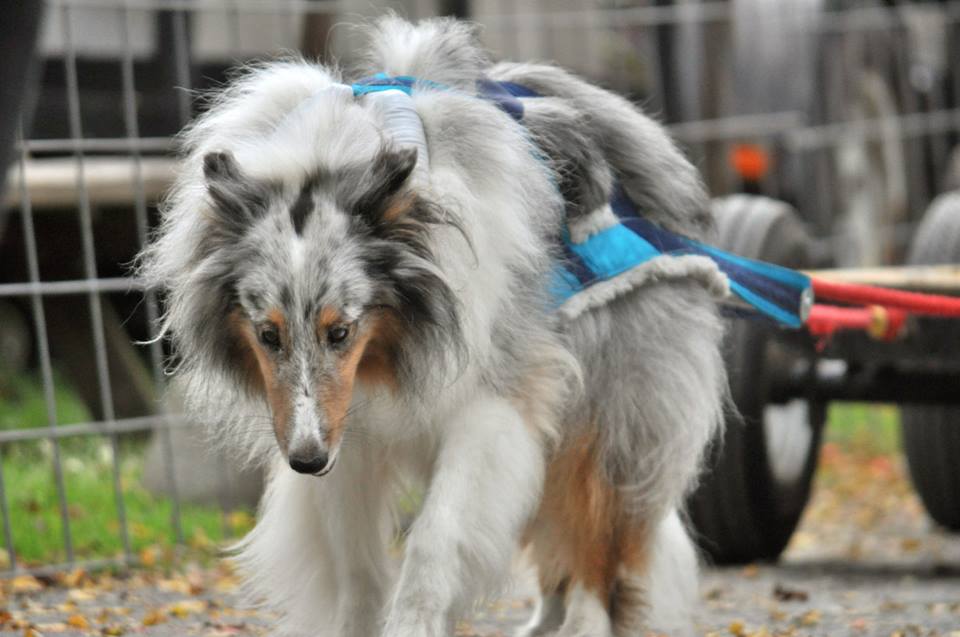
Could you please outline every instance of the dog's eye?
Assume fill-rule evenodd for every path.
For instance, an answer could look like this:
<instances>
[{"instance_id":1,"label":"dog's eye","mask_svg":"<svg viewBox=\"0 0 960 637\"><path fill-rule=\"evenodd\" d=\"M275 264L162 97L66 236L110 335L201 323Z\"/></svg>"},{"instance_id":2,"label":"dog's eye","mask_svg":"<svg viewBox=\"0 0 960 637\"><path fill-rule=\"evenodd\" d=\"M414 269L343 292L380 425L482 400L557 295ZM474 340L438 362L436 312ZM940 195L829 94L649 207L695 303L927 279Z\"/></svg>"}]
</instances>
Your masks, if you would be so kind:
<instances>
[{"instance_id":1,"label":"dog's eye","mask_svg":"<svg viewBox=\"0 0 960 637\"><path fill-rule=\"evenodd\" d=\"M328 341L332 344L338 344L343 342L349 334L349 326L338 325L329 329L327 335Z\"/></svg>"},{"instance_id":2,"label":"dog's eye","mask_svg":"<svg viewBox=\"0 0 960 637\"><path fill-rule=\"evenodd\" d=\"M280 348L280 338L279 333L276 327L271 325L261 327L259 334L260 341L266 346L275 350Z\"/></svg>"}]
</instances>

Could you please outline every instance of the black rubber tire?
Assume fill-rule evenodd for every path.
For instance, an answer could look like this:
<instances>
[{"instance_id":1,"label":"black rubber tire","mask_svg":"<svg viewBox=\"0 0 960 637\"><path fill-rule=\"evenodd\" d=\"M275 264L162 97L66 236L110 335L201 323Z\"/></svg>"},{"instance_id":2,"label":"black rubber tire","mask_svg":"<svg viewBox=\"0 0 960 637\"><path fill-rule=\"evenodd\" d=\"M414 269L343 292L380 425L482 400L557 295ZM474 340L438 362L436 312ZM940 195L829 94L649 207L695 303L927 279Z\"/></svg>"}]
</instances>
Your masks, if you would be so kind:
<instances>
[{"instance_id":1,"label":"black rubber tire","mask_svg":"<svg viewBox=\"0 0 960 637\"><path fill-rule=\"evenodd\" d=\"M727 420L723 441L713 449L700 485L689 501L689 511L699 545L714 562L725 564L777 559L785 547L797 525L809 497L811 482L816 466L825 411L822 405L807 405L806 425L810 428L809 448L796 466L801 468L792 482L786 483L775 478L763 421L772 351L786 351L774 335L779 328L761 321L731 320L725 342L725 355L733 400L739 414L731 414ZM713 204L719 227L718 246L740 255L770 261L793 268L809 266L811 261L811 241L793 209L787 204L763 197L736 195L716 200ZM806 351L788 351L788 357L811 355Z\"/></svg>"},{"instance_id":2,"label":"black rubber tire","mask_svg":"<svg viewBox=\"0 0 960 637\"><path fill-rule=\"evenodd\" d=\"M903 445L913 483L931 517L939 524L951 530L960 531L960 407L906 405L901 408L902 434ZM932 202L913 239L907 260L909 264L960 264L960 190L940 196ZM934 342L960 338L960 324L940 321L927 325L920 324L919 332Z\"/></svg>"}]
</instances>

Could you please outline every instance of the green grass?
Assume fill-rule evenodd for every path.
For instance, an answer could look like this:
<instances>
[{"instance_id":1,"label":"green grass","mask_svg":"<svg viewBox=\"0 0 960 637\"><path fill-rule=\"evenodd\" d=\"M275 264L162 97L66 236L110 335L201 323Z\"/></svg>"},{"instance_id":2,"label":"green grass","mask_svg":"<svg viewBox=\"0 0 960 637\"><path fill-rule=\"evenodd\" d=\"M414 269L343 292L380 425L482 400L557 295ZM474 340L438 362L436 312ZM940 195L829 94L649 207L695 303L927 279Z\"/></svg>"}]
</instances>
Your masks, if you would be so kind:
<instances>
[{"instance_id":1,"label":"green grass","mask_svg":"<svg viewBox=\"0 0 960 637\"><path fill-rule=\"evenodd\" d=\"M18 560L32 564L46 564L65 560L64 528L60 515L60 498L54 471L54 446L50 440L6 443L0 451L14 547ZM71 536L76 559L98 559L122 555L123 549L113 479L113 454L109 438L104 436L79 436L60 440L60 451ZM132 550L149 562L171 554L176 538L172 518L172 504L169 499L154 496L142 487L141 479L146 441L142 434L122 436L119 441L122 492ZM234 536L244 533L251 525L252 517L242 510L225 516L217 507L182 505L181 510L182 529L188 546L201 555L212 555L228 534ZM32 428L47 426L47 414L41 385L35 378L17 377L0 381L0 429ZM67 424L92 420L89 411L65 382L57 377L55 393L58 424Z\"/></svg>"},{"instance_id":2,"label":"green grass","mask_svg":"<svg viewBox=\"0 0 960 637\"><path fill-rule=\"evenodd\" d=\"M825 440L836 444L848 450L873 455L890 455L899 453L901 448L900 437L900 416L898 408L893 405L888 405L857 403L832 403L828 411L828 424L825 434Z\"/></svg>"},{"instance_id":3,"label":"green grass","mask_svg":"<svg viewBox=\"0 0 960 637\"><path fill-rule=\"evenodd\" d=\"M48 425L48 416L41 384L34 378L27 376L5 376L0 376L0 429L5 430L24 428L36 428ZM90 421L90 413L78 396L57 376L54 383L54 398L56 406L56 423L63 424Z\"/></svg>"},{"instance_id":4,"label":"green grass","mask_svg":"<svg viewBox=\"0 0 960 637\"><path fill-rule=\"evenodd\" d=\"M0 450L14 546L18 559L33 564L55 563L66 559L59 495L54 475L53 444L48 440L4 444ZM61 440L60 450L74 551L78 560L119 556L123 550L112 479L113 459L109 438L101 436L83 436ZM120 438L121 480L132 550L149 561L171 554L176 538L171 519L172 504L168 499L155 497L141 486L145 441L142 435L130 435ZM830 406L825 439L846 449L872 454L896 454L900 449L898 410L894 406L838 403ZM188 545L201 555L212 555L225 539L225 521L229 535L239 536L253 524L249 512L237 511L225 517L218 508L186 505L181 507L182 528ZM0 429L45 427L48 422L42 386L36 378L22 377L0 378ZM58 424L90 421L91 413L63 379L56 377L55 398Z\"/></svg>"}]
</instances>

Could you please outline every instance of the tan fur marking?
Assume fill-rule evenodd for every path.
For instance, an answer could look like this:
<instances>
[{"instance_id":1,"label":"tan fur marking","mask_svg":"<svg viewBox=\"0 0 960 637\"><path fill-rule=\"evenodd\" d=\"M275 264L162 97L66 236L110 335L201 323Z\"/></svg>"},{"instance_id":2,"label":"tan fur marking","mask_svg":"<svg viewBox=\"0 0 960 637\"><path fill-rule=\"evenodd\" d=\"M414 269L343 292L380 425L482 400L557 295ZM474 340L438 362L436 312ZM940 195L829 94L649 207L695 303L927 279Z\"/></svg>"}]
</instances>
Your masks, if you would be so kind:
<instances>
[{"instance_id":1,"label":"tan fur marking","mask_svg":"<svg viewBox=\"0 0 960 637\"><path fill-rule=\"evenodd\" d=\"M411 193L405 193L400 195L395 196L390 200L389 204L382 214L382 220L389 222L394 222L405 214L413 205L416 201L416 196Z\"/></svg>"},{"instance_id":2,"label":"tan fur marking","mask_svg":"<svg viewBox=\"0 0 960 637\"><path fill-rule=\"evenodd\" d=\"M287 445L288 424L291 413L291 403L288 387L284 387L277 381L275 369L272 361L261 345L253 325L246 319L236 316L231 319L247 344L247 349L252 355L260 374L260 382L271 409L274 432L280 446L285 449ZM283 315L277 310L271 310L267 315L280 329L281 340L286 338ZM252 363L247 361L247 366Z\"/></svg>"},{"instance_id":3,"label":"tan fur marking","mask_svg":"<svg viewBox=\"0 0 960 637\"><path fill-rule=\"evenodd\" d=\"M329 306L324 306L319 310L317 321L321 336L331 327L342 322L342 317L338 310Z\"/></svg>"},{"instance_id":4,"label":"tan fur marking","mask_svg":"<svg viewBox=\"0 0 960 637\"><path fill-rule=\"evenodd\" d=\"M286 333L286 327L284 314L282 312L279 308L271 308L266 315L268 320L276 325L283 338Z\"/></svg>"},{"instance_id":5,"label":"tan fur marking","mask_svg":"<svg viewBox=\"0 0 960 637\"><path fill-rule=\"evenodd\" d=\"M227 317L227 328L234 340L233 349L239 364L239 370L243 376L246 387L250 390L262 395L266 393L265 381L260 368L255 352L255 342L251 342L252 330L250 324L241 311L238 309L231 312Z\"/></svg>"},{"instance_id":6,"label":"tan fur marking","mask_svg":"<svg viewBox=\"0 0 960 637\"><path fill-rule=\"evenodd\" d=\"M581 435L564 443L552 457L548 465L544 493L540 508L524 539L530 543L530 554L537 565L543 590L549 593L572 589L577 584L598 597L614 613L614 619L629 624L638 607L642 610L642 599L636 599L641 592L630 587L633 581L623 581L624 574L635 575L642 574L648 565L650 535L642 517L627 510L622 496L606 477L600 462L597 426L580 428Z\"/></svg>"},{"instance_id":7,"label":"tan fur marking","mask_svg":"<svg viewBox=\"0 0 960 637\"><path fill-rule=\"evenodd\" d=\"M563 446L547 467L546 488L538 517L554 528L553 540L566 555L568 575L572 583L579 583L585 588L594 592L602 599L607 600L616 574L615 547L617 519L621 503L615 488L606 479L597 463L596 427L591 427L589 432Z\"/></svg>"},{"instance_id":8,"label":"tan fur marking","mask_svg":"<svg viewBox=\"0 0 960 637\"><path fill-rule=\"evenodd\" d=\"M642 628L648 609L644 575L649 565L651 535L648 524L636 519L623 522L618 530L617 550L619 565L617 571L617 577L611 595L611 619L617 635L638 634Z\"/></svg>"},{"instance_id":9,"label":"tan fur marking","mask_svg":"<svg viewBox=\"0 0 960 637\"><path fill-rule=\"evenodd\" d=\"M357 375L357 369L369 342L373 336L373 331L368 325L362 333L355 334L349 350L343 354L337 367L336 379L332 382L323 386L320 393L320 402L325 413L328 430L328 438L327 443L332 447L338 443L342 433L346 413L351 401L354 383Z\"/></svg>"},{"instance_id":10,"label":"tan fur marking","mask_svg":"<svg viewBox=\"0 0 960 637\"><path fill-rule=\"evenodd\" d=\"M618 555L620 563L629 571L633 573L641 573L646 570L649 561L650 535L647 525L640 521L634 521L630 523L621 523L618 533L619 538L618 545Z\"/></svg>"},{"instance_id":11,"label":"tan fur marking","mask_svg":"<svg viewBox=\"0 0 960 637\"><path fill-rule=\"evenodd\" d=\"M398 390L398 382L396 374L396 362L402 326L394 314L384 312L379 315L370 329L371 336L367 343L357 369L357 377L360 382L369 385L378 385L385 386L394 393Z\"/></svg>"},{"instance_id":12,"label":"tan fur marking","mask_svg":"<svg viewBox=\"0 0 960 637\"><path fill-rule=\"evenodd\" d=\"M513 391L510 400L521 416L526 427L540 440L555 442L558 432L555 424L557 396L561 395L561 384L566 380L556 374L556 367L545 364L531 365Z\"/></svg>"}]
</instances>

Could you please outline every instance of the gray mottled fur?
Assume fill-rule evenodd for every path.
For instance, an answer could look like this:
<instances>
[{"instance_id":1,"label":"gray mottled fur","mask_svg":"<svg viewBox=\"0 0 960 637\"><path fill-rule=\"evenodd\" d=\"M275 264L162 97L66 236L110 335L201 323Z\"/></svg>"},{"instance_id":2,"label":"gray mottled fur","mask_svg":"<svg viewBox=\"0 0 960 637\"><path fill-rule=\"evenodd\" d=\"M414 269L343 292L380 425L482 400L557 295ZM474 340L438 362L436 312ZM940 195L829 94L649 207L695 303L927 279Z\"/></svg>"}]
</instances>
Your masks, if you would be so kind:
<instances>
[{"instance_id":1,"label":"gray mottled fur","mask_svg":"<svg viewBox=\"0 0 960 637\"><path fill-rule=\"evenodd\" d=\"M589 123L584 121L584 114L571 106L566 100L555 98L528 98L522 100L524 109L524 125L530 132L533 140L540 150L552 163L552 167L557 177L557 185L564 198L567 219L571 220L585 215L609 202L613 185L613 175L601 149L589 131Z\"/></svg>"},{"instance_id":2,"label":"gray mottled fur","mask_svg":"<svg viewBox=\"0 0 960 637\"><path fill-rule=\"evenodd\" d=\"M583 371L584 389L581 399L565 414L564 436L576 436L583 426L599 428L604 471L625 497L630 513L643 521L660 520L672 509L681 508L685 495L694 487L704 451L722 423L726 392L726 375L719 348L723 330L715 303L716 286L694 278L657 282L653 276L651 282L613 295L606 304L586 304L589 309L563 321L561 328ZM561 69L548 65L500 63L487 72L492 79L516 82L550 98L525 99L526 121L535 142L558 170L557 182L566 200L567 222L575 222L604 206L613 179L620 183L641 215L668 229L695 238L708 238L714 229L706 192L696 171L670 139L663 128L624 99L590 84ZM657 619L647 604L649 597L635 574L621 574L614 602L614 633L619 636L636 634Z\"/></svg>"},{"instance_id":3,"label":"gray mottled fur","mask_svg":"<svg viewBox=\"0 0 960 637\"><path fill-rule=\"evenodd\" d=\"M599 147L629 196L645 216L669 229L695 237L702 237L711 231L713 223L704 186L696 170L671 140L664 128L622 97L590 84L561 68L544 64L521 64L504 62L493 66L487 73L492 79L515 82L533 89L542 95L562 98L581 115L580 120L584 133L590 136Z\"/></svg>"},{"instance_id":4,"label":"gray mottled fur","mask_svg":"<svg viewBox=\"0 0 960 637\"><path fill-rule=\"evenodd\" d=\"M376 112L336 88L340 72L294 60L257 68L234 83L184 135L187 153L157 236L142 258L142 275L168 293L164 328L181 354L180 372L193 408L217 426L216 436L264 463L277 457L264 398L240 385L224 330L225 316L238 311L258 325L267 307L284 307L300 342L314 337L311 311L321 305L336 305L363 318L364 307L387 305L407 320L398 398L384 407L372 396L366 422L349 423L354 436L400 435L393 421L402 421L411 441L441 426L480 391L527 404L535 431L571 437L590 422L601 429L603 469L625 495L632 513L655 524L678 506L694 481L702 454L721 420L724 374L719 352L721 325L711 294L697 281L653 283L622 294L569 320L550 312L546 291L565 217L579 217L604 204L614 179L619 180L644 215L665 227L699 238L712 228L705 191L695 171L658 124L624 100L551 65L488 64L470 25L438 19L415 26L391 17L374 25L366 72L412 75L463 91L419 91L414 98L429 144L431 184L404 183L422 206L410 226L383 225L349 197L377 189L377 162L397 153L377 127ZM314 527L264 519L242 548L254 592L285 612L282 629L296 635L325 614L326 583L308 575L334 558L311 549L309 565L298 553ZM463 528L472 533L470 551L445 553L450 582L462 582L450 613L466 608L471 596L498 577L509 558L503 529L514 528L520 510L493 504ZM482 74L527 85L549 98L527 101L529 131L492 105L467 95ZM289 363L291 384L336 364L328 347L299 347ZM413 578L401 592L435 594L426 581ZM388 620L387 635L404 635L401 616ZM282 511L284 493L274 488L267 500ZM570 372L579 364L585 391L579 392ZM333 525L335 518L305 519L303 524ZM291 504L289 519L309 514ZM292 568L298 574L294 592L288 575ZM539 486L519 485L534 497ZM236 167L220 161L235 155Z\"/></svg>"},{"instance_id":5,"label":"gray mottled fur","mask_svg":"<svg viewBox=\"0 0 960 637\"><path fill-rule=\"evenodd\" d=\"M676 506L694 482L702 453L721 421L726 380L719 350L722 328L710 291L694 280L647 285L582 314L562 327L585 375L585 397L567 415L568 428L589 422L599 422L605 451L605 466L614 482L631 495L629 499L655 517L668 506ZM587 213L606 203L612 177L618 178L642 215L663 226L695 238L710 234L713 224L705 191L696 170L668 138L663 128L623 98L592 85L561 69L547 65L500 63L488 71L493 79L516 82L552 97L525 99L525 120L542 151L560 168L558 182L567 199L567 216ZM586 206L570 200L572 191Z\"/></svg>"},{"instance_id":6,"label":"gray mottled fur","mask_svg":"<svg viewBox=\"0 0 960 637\"><path fill-rule=\"evenodd\" d=\"M383 72L389 75L407 75L431 82L472 92L476 80L489 65L489 58L484 50L476 45L477 28L474 24L449 18L439 18L414 24L390 15L375 22L368 27L367 39L368 47L362 63L356 71L361 76Z\"/></svg>"},{"instance_id":7,"label":"gray mottled fur","mask_svg":"<svg viewBox=\"0 0 960 637\"><path fill-rule=\"evenodd\" d=\"M567 416L568 428L575 431L578 424L598 422L603 442L605 466L614 483L630 494L630 500L646 514L656 517L669 506L676 506L694 482L701 454L721 421L725 376L718 345L723 332L710 293L696 282L674 282L651 284L617 298L604 307L590 310L563 327L584 373L585 396Z\"/></svg>"}]
</instances>

